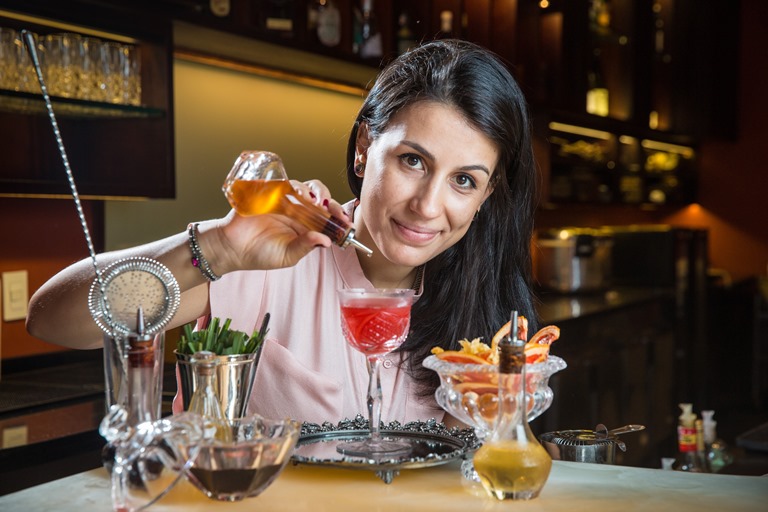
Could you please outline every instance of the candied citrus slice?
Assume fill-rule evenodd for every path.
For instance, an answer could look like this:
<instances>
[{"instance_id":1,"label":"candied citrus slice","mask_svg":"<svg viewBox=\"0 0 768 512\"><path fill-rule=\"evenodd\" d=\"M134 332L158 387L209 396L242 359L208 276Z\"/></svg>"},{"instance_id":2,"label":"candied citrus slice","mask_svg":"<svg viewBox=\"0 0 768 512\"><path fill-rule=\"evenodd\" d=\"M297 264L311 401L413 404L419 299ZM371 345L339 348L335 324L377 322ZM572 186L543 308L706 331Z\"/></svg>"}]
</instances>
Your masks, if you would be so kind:
<instances>
[{"instance_id":1,"label":"candied citrus slice","mask_svg":"<svg viewBox=\"0 0 768 512\"><path fill-rule=\"evenodd\" d=\"M545 361L547 359L549 351L549 344L539 344L530 342L526 344L525 348L526 364L534 364Z\"/></svg>"},{"instance_id":2,"label":"candied citrus slice","mask_svg":"<svg viewBox=\"0 0 768 512\"><path fill-rule=\"evenodd\" d=\"M556 326L550 325L541 329L536 333L532 336L528 343L531 344L544 344L549 345L558 339L560 335L560 329Z\"/></svg>"},{"instance_id":3,"label":"candied citrus slice","mask_svg":"<svg viewBox=\"0 0 768 512\"><path fill-rule=\"evenodd\" d=\"M454 389L458 392L464 394L464 393L473 392L477 393L478 395L482 395L486 393L490 393L495 394L498 392L498 384L494 384L487 382L465 382L454 385Z\"/></svg>"},{"instance_id":4,"label":"candied citrus slice","mask_svg":"<svg viewBox=\"0 0 768 512\"><path fill-rule=\"evenodd\" d=\"M464 352L449 350L435 354L437 358L453 363L466 364L489 364L488 361L478 356Z\"/></svg>"}]
</instances>

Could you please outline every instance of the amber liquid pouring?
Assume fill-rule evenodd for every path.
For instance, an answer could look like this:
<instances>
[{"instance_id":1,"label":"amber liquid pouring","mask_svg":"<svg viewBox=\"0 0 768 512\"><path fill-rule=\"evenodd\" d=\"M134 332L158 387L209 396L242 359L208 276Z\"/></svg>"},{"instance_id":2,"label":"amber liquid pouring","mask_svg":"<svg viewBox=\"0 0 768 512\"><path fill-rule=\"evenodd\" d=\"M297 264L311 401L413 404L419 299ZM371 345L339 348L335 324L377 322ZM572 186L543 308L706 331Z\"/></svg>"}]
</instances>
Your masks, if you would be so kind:
<instances>
[{"instance_id":1,"label":"amber liquid pouring","mask_svg":"<svg viewBox=\"0 0 768 512\"><path fill-rule=\"evenodd\" d=\"M338 245L343 245L349 232L349 228L345 228L342 221L335 217L325 210L299 196L287 180L235 180L227 190L227 196L232 206L241 216L252 216L270 213L282 214L290 217L299 222L309 230L320 232L327 236Z\"/></svg>"}]
</instances>

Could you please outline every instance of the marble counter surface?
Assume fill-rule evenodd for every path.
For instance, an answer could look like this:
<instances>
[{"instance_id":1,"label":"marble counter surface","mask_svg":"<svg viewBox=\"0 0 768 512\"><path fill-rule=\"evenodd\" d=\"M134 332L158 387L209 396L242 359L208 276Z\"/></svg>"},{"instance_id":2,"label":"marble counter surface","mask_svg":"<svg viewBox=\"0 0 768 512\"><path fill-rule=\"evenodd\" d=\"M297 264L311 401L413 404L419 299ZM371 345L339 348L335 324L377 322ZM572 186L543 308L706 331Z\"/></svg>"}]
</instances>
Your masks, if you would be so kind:
<instances>
[{"instance_id":1,"label":"marble counter surface","mask_svg":"<svg viewBox=\"0 0 768 512\"><path fill-rule=\"evenodd\" d=\"M462 478L457 463L422 469L403 470L389 486L369 471L307 466L289 466L261 496L234 503L217 502L206 498L184 481L148 510L155 511L290 511L294 512L415 510L427 512L518 510L555 512L638 511L658 512L671 511L731 511L735 512L762 511L768 502L768 477L696 474L640 468L555 461L548 481L539 498L526 502L498 502L486 496L481 487ZM0 510L9 511L35 510L55 510L61 512L107 511L111 509L109 480L105 470L97 469L0 497Z\"/></svg>"}]
</instances>

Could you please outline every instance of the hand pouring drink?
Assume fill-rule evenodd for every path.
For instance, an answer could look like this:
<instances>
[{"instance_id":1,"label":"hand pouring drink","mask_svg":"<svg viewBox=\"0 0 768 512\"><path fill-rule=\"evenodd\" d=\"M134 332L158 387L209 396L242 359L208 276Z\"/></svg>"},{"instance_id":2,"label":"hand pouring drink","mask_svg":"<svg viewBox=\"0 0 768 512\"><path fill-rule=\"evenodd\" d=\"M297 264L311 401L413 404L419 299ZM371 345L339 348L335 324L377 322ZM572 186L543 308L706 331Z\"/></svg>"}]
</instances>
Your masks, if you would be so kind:
<instances>
[{"instance_id":1,"label":"hand pouring drink","mask_svg":"<svg viewBox=\"0 0 768 512\"><path fill-rule=\"evenodd\" d=\"M341 247L352 246L370 256L372 251L355 239L355 230L344 226L342 221L299 195L289 182L280 157L274 153L255 151L244 151L238 158L224 183L223 190L231 206L242 216L252 216L270 213L275 213L285 215L297 221L307 228L327 235L333 242Z\"/></svg>"}]
</instances>

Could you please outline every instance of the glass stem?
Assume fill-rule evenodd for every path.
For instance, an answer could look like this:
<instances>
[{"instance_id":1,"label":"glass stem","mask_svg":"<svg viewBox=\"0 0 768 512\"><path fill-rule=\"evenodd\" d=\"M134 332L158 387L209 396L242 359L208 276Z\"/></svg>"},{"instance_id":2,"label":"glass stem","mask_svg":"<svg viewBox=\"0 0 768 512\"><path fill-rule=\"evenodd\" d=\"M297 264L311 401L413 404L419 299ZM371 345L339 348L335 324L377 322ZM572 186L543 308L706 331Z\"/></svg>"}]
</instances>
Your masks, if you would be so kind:
<instances>
[{"instance_id":1,"label":"glass stem","mask_svg":"<svg viewBox=\"0 0 768 512\"><path fill-rule=\"evenodd\" d=\"M370 436L373 441L378 441L380 438L380 426L381 406L382 392L380 380L380 359L377 357L368 357L369 375L369 382L367 398L367 403L369 415Z\"/></svg>"}]
</instances>

